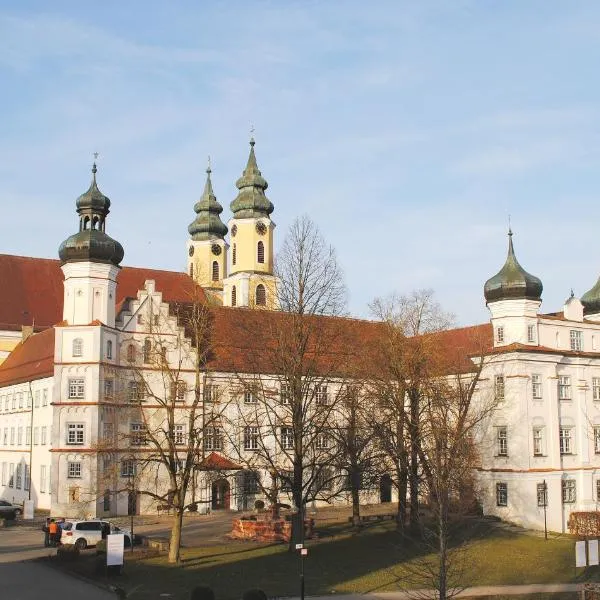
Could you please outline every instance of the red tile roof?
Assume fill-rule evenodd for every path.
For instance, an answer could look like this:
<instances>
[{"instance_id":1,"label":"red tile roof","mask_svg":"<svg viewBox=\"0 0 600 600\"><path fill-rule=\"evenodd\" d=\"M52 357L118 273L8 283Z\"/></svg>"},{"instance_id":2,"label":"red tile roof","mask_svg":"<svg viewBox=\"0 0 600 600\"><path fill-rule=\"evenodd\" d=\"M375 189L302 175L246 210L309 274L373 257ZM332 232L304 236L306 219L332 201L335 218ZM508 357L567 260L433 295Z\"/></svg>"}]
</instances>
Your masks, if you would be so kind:
<instances>
[{"instance_id":1,"label":"red tile roof","mask_svg":"<svg viewBox=\"0 0 600 600\"><path fill-rule=\"evenodd\" d=\"M202 470L239 470L243 467L215 452L213 452L202 460L198 466Z\"/></svg>"},{"instance_id":2,"label":"red tile roof","mask_svg":"<svg viewBox=\"0 0 600 600\"><path fill-rule=\"evenodd\" d=\"M52 376L54 372L54 349L55 331L53 327L30 336L24 342L20 342L2 364L0 368L0 387L44 378Z\"/></svg>"},{"instance_id":3,"label":"red tile roof","mask_svg":"<svg viewBox=\"0 0 600 600\"><path fill-rule=\"evenodd\" d=\"M0 254L0 330L20 330L22 325L31 325L33 320L38 331L52 326L62 320L63 290L64 277L58 260ZM186 273L133 267L123 267L117 279L117 306L127 297L137 297L137 290L143 289L145 281L151 279L156 281L156 289L162 293L165 302L180 301L188 301L198 295L198 288L193 281Z\"/></svg>"}]
</instances>

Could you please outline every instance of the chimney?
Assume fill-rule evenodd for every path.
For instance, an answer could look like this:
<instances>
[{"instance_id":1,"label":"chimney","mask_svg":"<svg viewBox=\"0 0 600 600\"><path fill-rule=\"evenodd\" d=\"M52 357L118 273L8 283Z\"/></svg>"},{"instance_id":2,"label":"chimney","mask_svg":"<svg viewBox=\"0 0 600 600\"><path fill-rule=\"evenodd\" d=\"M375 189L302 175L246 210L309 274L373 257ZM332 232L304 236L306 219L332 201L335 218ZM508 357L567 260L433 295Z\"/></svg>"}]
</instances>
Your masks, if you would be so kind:
<instances>
[{"instance_id":1,"label":"chimney","mask_svg":"<svg viewBox=\"0 0 600 600\"><path fill-rule=\"evenodd\" d=\"M28 338L34 334L34 330L33 326L27 326L23 325L21 329L22 329L22 342L25 342Z\"/></svg>"}]
</instances>

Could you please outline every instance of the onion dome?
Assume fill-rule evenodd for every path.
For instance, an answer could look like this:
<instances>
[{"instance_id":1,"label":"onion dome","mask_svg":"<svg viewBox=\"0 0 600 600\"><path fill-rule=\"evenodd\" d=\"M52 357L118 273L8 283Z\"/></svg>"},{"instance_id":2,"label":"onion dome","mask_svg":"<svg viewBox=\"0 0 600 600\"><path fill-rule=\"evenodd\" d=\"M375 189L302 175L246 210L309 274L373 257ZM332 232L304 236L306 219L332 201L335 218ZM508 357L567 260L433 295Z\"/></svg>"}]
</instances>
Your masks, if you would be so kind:
<instances>
[{"instance_id":1,"label":"onion dome","mask_svg":"<svg viewBox=\"0 0 600 600\"><path fill-rule=\"evenodd\" d=\"M117 266L123 260L124 252L122 245L105 233L106 218L109 212L110 202L109 198L103 195L97 186L96 179L97 168L95 162L92 168L93 177L89 189L77 199L76 205L80 220L79 232L64 240L59 249L59 257L63 263L85 261L111 263Z\"/></svg>"},{"instance_id":2,"label":"onion dome","mask_svg":"<svg viewBox=\"0 0 600 600\"><path fill-rule=\"evenodd\" d=\"M211 179L211 170L210 165L206 168L207 177L203 193L199 201L195 204L194 209L197 215L194 221L189 225L188 230L191 235L193 240L202 241L200 240L223 239L228 230L226 225L221 220L220 215L224 208L219 204L213 191Z\"/></svg>"},{"instance_id":3,"label":"onion dome","mask_svg":"<svg viewBox=\"0 0 600 600\"><path fill-rule=\"evenodd\" d=\"M594 286L582 296L580 300L583 305L584 309L584 314L596 314L600 313L600 280L599 278Z\"/></svg>"},{"instance_id":4,"label":"onion dome","mask_svg":"<svg viewBox=\"0 0 600 600\"><path fill-rule=\"evenodd\" d=\"M267 217L273 212L274 208L273 204L267 198L264 193L268 186L267 182L262 176L257 164L254 149L255 141L251 137L250 144L251 147L247 165L241 177L236 181L236 186L239 190L237 197L231 202L230 207L234 214L234 218L254 218Z\"/></svg>"},{"instance_id":5,"label":"onion dome","mask_svg":"<svg viewBox=\"0 0 600 600\"><path fill-rule=\"evenodd\" d=\"M507 259L504 265L500 271L486 282L484 288L484 295L487 303L503 300L516 299L525 299L537 301L541 301L541 295L543 290L543 286L540 279L526 272L519 263L515 255L513 246L512 237L513 233L509 229L509 243Z\"/></svg>"}]
</instances>

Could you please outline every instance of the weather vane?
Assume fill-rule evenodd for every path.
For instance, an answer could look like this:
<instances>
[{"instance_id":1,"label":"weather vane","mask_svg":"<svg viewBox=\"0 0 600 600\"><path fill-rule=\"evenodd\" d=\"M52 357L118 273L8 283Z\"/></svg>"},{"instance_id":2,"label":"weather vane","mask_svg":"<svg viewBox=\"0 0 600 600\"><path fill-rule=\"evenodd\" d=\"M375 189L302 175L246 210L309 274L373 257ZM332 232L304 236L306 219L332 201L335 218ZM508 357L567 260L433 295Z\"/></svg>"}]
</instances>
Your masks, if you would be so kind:
<instances>
[{"instance_id":1,"label":"weather vane","mask_svg":"<svg viewBox=\"0 0 600 600\"><path fill-rule=\"evenodd\" d=\"M96 161L99 155L99 153L98 152L94 152L93 154L94 156L94 158Z\"/></svg>"}]
</instances>

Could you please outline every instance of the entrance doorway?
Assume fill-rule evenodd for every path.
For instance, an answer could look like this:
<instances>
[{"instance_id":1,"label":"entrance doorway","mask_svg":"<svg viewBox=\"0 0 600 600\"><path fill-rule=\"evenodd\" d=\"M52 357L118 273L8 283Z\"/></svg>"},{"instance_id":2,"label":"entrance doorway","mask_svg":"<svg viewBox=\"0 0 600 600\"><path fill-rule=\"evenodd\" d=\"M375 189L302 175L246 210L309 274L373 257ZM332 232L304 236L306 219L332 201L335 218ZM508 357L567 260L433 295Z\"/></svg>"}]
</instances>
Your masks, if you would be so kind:
<instances>
[{"instance_id":1,"label":"entrance doorway","mask_svg":"<svg viewBox=\"0 0 600 600\"><path fill-rule=\"evenodd\" d=\"M212 497L211 508L214 510L224 509L228 510L230 507L230 485L227 479L222 478L212 483Z\"/></svg>"},{"instance_id":2,"label":"entrance doorway","mask_svg":"<svg viewBox=\"0 0 600 600\"><path fill-rule=\"evenodd\" d=\"M392 498L392 480L390 474L384 474L380 480L380 503L387 503L391 502Z\"/></svg>"}]
</instances>

